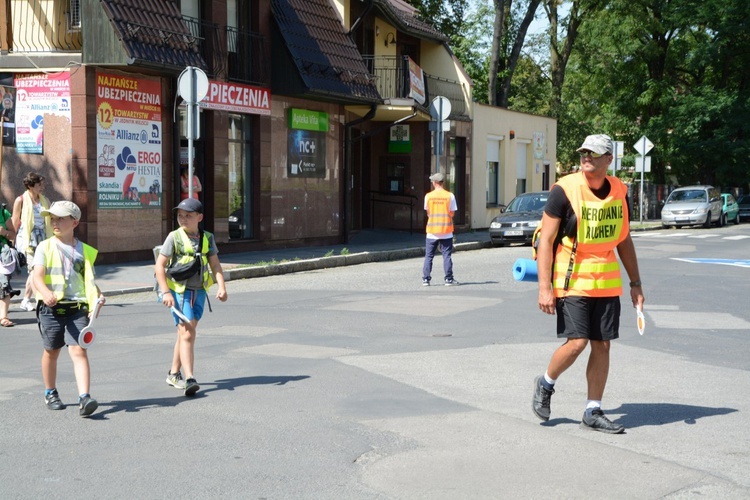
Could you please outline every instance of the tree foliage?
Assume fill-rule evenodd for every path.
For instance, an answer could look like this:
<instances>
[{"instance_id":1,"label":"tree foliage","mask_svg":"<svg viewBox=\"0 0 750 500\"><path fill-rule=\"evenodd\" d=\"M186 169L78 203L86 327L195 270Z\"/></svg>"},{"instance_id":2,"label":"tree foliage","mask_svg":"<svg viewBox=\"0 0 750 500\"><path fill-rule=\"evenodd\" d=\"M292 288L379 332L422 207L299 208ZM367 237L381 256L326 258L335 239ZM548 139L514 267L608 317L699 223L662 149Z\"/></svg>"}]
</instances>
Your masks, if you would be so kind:
<instances>
[{"instance_id":1,"label":"tree foliage","mask_svg":"<svg viewBox=\"0 0 750 500\"><path fill-rule=\"evenodd\" d=\"M750 3L745 0L515 0L475 0L474 9L459 1L419 0L443 21L434 23L451 36L454 50L474 81L476 101L492 103L520 111L553 116L558 119L558 161L570 165L578 162L574 151L584 136L591 133L607 133L626 144L625 164L633 165L633 144L644 134L656 144L652 153L652 177L656 182L709 183L725 187L738 186L747 187L750 179L749 144L750 120ZM526 36L527 27L541 1L549 28L540 40L539 35ZM463 15L449 19L459 4Z\"/></svg>"}]
</instances>

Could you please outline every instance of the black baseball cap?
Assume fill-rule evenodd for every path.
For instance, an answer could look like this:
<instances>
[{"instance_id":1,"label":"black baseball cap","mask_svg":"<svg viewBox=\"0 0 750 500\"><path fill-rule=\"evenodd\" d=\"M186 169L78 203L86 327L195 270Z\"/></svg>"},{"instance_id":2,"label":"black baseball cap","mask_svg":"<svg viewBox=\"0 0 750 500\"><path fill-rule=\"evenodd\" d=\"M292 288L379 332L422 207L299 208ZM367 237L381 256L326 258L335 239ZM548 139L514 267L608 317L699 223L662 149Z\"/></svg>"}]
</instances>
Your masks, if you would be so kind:
<instances>
[{"instance_id":1,"label":"black baseball cap","mask_svg":"<svg viewBox=\"0 0 750 500\"><path fill-rule=\"evenodd\" d=\"M172 210L183 210L188 212L192 212L203 213L203 207L202 203L198 200L193 198L188 198L182 201Z\"/></svg>"}]
</instances>

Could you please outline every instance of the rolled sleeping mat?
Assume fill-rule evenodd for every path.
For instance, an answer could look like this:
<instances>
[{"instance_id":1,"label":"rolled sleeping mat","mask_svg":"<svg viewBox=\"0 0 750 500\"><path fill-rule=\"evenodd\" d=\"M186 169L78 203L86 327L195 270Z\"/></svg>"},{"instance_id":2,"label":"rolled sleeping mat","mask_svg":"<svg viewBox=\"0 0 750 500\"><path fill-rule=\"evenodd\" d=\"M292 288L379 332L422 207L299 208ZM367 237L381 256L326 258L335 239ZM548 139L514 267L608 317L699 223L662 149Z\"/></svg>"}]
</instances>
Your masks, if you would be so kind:
<instances>
[{"instance_id":1,"label":"rolled sleeping mat","mask_svg":"<svg viewBox=\"0 0 750 500\"><path fill-rule=\"evenodd\" d=\"M537 262L535 260L519 258L516 261L513 266L513 276L516 281L537 282L538 278Z\"/></svg>"}]
</instances>

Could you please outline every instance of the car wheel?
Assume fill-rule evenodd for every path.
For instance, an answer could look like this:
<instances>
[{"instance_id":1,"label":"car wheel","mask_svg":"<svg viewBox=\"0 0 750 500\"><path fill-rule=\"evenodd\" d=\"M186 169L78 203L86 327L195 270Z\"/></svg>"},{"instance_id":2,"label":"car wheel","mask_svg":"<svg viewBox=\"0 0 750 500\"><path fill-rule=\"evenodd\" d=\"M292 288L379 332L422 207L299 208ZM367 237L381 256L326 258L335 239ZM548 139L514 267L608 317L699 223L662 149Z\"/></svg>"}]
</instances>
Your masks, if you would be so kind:
<instances>
[{"instance_id":1,"label":"car wheel","mask_svg":"<svg viewBox=\"0 0 750 500\"><path fill-rule=\"evenodd\" d=\"M739 211L733 220L733 222L735 225L739 225L740 223L740 222Z\"/></svg>"},{"instance_id":2,"label":"car wheel","mask_svg":"<svg viewBox=\"0 0 750 500\"><path fill-rule=\"evenodd\" d=\"M727 215L726 213L722 213L719 220L718 227L723 227L726 225L727 221Z\"/></svg>"},{"instance_id":3,"label":"car wheel","mask_svg":"<svg viewBox=\"0 0 750 500\"><path fill-rule=\"evenodd\" d=\"M711 226L711 213L710 210L707 214L705 223L704 223L703 227L706 228L710 228Z\"/></svg>"}]
</instances>

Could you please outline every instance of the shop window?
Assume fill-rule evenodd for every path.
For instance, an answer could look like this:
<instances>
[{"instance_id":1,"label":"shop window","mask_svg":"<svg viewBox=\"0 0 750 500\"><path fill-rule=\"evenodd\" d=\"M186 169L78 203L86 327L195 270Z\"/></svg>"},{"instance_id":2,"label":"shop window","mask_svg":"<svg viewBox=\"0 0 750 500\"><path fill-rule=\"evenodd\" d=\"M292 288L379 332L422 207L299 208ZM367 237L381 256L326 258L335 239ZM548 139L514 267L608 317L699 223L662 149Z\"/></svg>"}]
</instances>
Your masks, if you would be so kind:
<instances>
[{"instance_id":1,"label":"shop window","mask_svg":"<svg viewBox=\"0 0 750 500\"><path fill-rule=\"evenodd\" d=\"M228 144L228 183L229 205L228 227L230 239L248 239L253 237L252 188L252 122L250 116L229 114Z\"/></svg>"},{"instance_id":2,"label":"shop window","mask_svg":"<svg viewBox=\"0 0 750 500\"><path fill-rule=\"evenodd\" d=\"M387 167L387 173L385 191L391 194L404 194L405 178L405 174L406 168L404 164L398 163L389 163Z\"/></svg>"},{"instance_id":3,"label":"shop window","mask_svg":"<svg viewBox=\"0 0 750 500\"><path fill-rule=\"evenodd\" d=\"M499 167L499 162L493 161L487 161L487 178L486 201L487 205L494 206L498 205Z\"/></svg>"}]
</instances>

